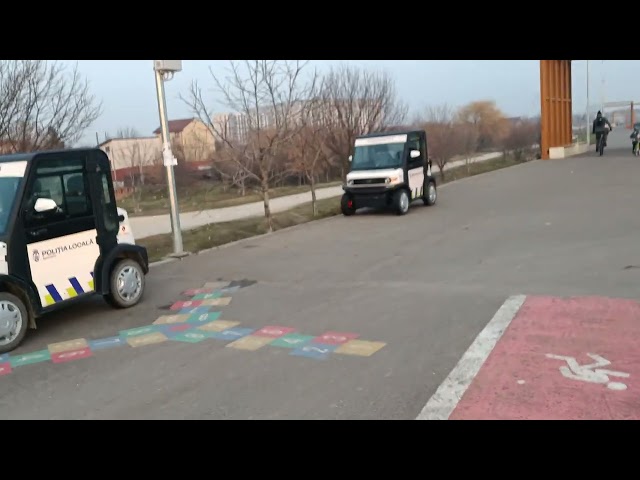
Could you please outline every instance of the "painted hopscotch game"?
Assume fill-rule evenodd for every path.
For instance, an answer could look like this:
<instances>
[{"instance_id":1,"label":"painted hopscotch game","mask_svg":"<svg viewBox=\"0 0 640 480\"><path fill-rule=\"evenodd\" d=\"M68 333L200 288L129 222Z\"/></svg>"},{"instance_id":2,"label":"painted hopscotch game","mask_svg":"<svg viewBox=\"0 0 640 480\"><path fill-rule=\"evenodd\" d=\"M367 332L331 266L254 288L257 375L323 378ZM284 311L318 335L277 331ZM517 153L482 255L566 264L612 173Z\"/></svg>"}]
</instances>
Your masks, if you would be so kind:
<instances>
[{"instance_id":1,"label":"painted hopscotch game","mask_svg":"<svg viewBox=\"0 0 640 480\"><path fill-rule=\"evenodd\" d=\"M508 299L477 338L424 408L418 419L592 419L640 419L640 302L635 300L603 297L555 297L518 295Z\"/></svg>"},{"instance_id":2,"label":"painted hopscotch game","mask_svg":"<svg viewBox=\"0 0 640 480\"><path fill-rule=\"evenodd\" d=\"M10 374L18 367L42 362L65 363L91 357L98 352L119 347L139 348L171 341L195 343L211 340L226 342L226 347L246 351L255 351L264 347L287 349L290 355L317 360L326 360L333 354L352 356L369 357L385 346L383 342L364 340L357 333L330 331L317 335L306 334L290 327L279 325L271 325L260 328L242 327L241 322L222 318L222 308L231 304L232 294L247 286L239 282L210 282L201 287L183 292L186 300L177 301L171 305L167 314L159 316L152 324L120 331L114 336L91 340L80 338L48 345L47 349L19 355L0 355L0 376Z\"/></svg>"}]
</instances>

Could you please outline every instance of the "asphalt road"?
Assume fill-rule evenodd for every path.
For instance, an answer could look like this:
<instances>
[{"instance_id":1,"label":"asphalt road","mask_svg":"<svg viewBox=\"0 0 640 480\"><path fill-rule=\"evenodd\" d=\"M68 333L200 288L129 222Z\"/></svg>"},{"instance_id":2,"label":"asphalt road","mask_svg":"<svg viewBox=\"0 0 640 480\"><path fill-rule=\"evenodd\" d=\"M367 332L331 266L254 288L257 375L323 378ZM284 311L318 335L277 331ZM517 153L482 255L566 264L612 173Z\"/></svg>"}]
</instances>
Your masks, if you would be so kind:
<instances>
[{"instance_id":1,"label":"asphalt road","mask_svg":"<svg viewBox=\"0 0 640 480\"><path fill-rule=\"evenodd\" d=\"M99 299L44 319L14 355L46 349L48 344L79 338L95 339L115 335L121 330L150 324L189 288L197 288L207 281L248 279L256 282L231 294L231 305L220 308L222 320L242 322L237 326L258 329L268 325L291 327L306 335L322 335L325 331L354 332L360 339L386 343L369 357L332 353L325 361L289 355L290 350L269 345L252 352L225 347L226 341L213 338L197 343L173 341L138 347L123 346L96 352L92 357L61 364L46 362L20 366L0 379L0 418L89 419L414 419L480 331L509 295L604 295L637 299L640 274L640 229L639 201L640 159L632 157L621 137L599 158L594 151L580 157L545 162L538 161L455 182L441 188L438 206L427 207L417 204L405 218L385 213L368 213L317 222L152 268L143 304L127 311L113 311Z\"/></svg>"}]
</instances>

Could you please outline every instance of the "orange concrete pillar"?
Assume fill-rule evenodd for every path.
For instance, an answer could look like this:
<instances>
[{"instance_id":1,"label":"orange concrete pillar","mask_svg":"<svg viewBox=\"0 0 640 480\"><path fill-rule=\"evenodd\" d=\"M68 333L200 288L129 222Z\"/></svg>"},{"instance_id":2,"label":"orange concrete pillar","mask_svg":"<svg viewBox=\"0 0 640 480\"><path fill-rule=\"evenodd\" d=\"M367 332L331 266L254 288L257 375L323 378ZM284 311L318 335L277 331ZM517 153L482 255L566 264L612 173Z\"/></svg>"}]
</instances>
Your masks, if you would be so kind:
<instances>
[{"instance_id":1,"label":"orange concrete pillar","mask_svg":"<svg viewBox=\"0 0 640 480\"><path fill-rule=\"evenodd\" d=\"M540 67L541 126L541 159L549 159L549 148L572 145L572 99L571 76L571 60L540 60Z\"/></svg>"}]
</instances>

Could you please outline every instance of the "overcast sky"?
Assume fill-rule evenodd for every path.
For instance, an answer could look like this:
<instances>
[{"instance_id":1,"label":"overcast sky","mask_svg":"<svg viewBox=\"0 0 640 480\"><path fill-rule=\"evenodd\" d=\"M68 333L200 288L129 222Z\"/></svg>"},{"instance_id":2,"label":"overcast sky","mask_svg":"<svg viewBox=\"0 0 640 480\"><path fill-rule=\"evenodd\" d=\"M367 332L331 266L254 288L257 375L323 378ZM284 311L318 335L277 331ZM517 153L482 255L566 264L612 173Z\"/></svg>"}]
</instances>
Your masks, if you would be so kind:
<instances>
[{"instance_id":1,"label":"overcast sky","mask_svg":"<svg viewBox=\"0 0 640 480\"><path fill-rule=\"evenodd\" d=\"M493 99L508 116L535 115L540 111L539 88L539 62L531 60L458 60L444 61L422 60L348 60L332 61L324 60L310 62L322 71L332 64L344 62L387 71L396 79L399 96L410 105L412 112L417 112L429 105L446 103L458 106L474 100ZM114 133L120 127L133 127L143 135L149 135L159 126L152 60L81 60L67 61L71 66L77 62L80 71L90 82L92 92L104 102L104 112L100 119L88 130L82 140L82 144L94 144L97 131L102 141L106 132ZM592 60L590 64L590 96L592 105L599 106L603 95L603 77L605 101L640 100L640 95L636 91L637 80L640 76L640 61ZM192 80L197 79L205 87L213 86L210 80L209 68L222 73L229 63L225 61L188 60L183 62L183 71L176 74L174 79L166 84L167 106L170 119L194 116L179 98L179 93L186 94ZM572 63L573 103L574 112L581 113L586 110L586 61L580 60Z\"/></svg>"}]
</instances>

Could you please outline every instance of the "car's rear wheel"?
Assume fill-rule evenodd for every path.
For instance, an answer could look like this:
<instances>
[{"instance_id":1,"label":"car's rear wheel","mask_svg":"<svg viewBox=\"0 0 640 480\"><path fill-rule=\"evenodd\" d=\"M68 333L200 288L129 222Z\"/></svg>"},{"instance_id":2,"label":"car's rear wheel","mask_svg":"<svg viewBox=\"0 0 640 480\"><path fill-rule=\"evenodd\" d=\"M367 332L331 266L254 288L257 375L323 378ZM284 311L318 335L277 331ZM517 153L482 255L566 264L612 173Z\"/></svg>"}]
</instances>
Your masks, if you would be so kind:
<instances>
[{"instance_id":1,"label":"car's rear wheel","mask_svg":"<svg viewBox=\"0 0 640 480\"><path fill-rule=\"evenodd\" d=\"M426 206L431 206L436 204L437 198L437 189L434 181L429 181L425 192L423 197L423 201Z\"/></svg>"}]
</instances>

